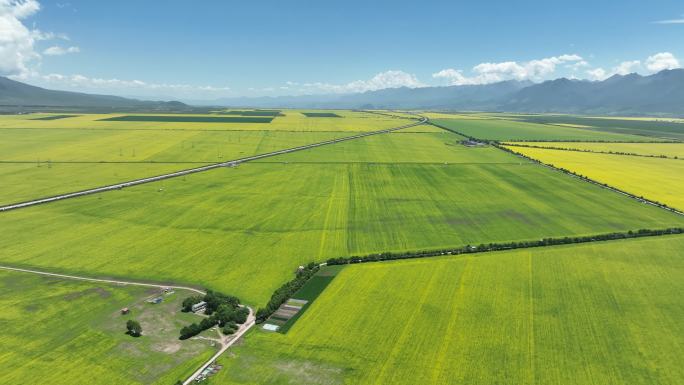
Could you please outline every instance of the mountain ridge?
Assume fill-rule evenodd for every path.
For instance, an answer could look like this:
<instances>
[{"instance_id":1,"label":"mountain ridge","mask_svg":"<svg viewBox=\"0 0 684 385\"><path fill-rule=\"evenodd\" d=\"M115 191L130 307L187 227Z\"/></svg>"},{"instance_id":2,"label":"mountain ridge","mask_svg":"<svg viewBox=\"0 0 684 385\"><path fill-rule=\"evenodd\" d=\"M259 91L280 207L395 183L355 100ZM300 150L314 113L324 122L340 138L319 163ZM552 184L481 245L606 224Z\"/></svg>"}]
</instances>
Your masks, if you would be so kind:
<instances>
[{"instance_id":1,"label":"mountain ridge","mask_svg":"<svg viewBox=\"0 0 684 385\"><path fill-rule=\"evenodd\" d=\"M409 109L495 111L530 113L549 113L684 116L684 69L666 70L647 76L637 74L615 75L601 81L560 78L539 83L511 80L491 84L409 88L405 87L385 89L360 93L267 97L242 97L190 102L206 106L270 108L347 109ZM30 85L0 76L0 106L52 108L50 107L94 108L104 110L127 109L161 111L188 111L194 108L182 102L145 101L115 96L51 90Z\"/></svg>"},{"instance_id":2,"label":"mountain ridge","mask_svg":"<svg viewBox=\"0 0 684 385\"><path fill-rule=\"evenodd\" d=\"M146 101L109 95L103 95L66 91L52 90L31 85L0 76L0 106L8 107L27 108L85 108L108 109L124 109L179 110L187 108L186 104L176 101Z\"/></svg>"}]
</instances>

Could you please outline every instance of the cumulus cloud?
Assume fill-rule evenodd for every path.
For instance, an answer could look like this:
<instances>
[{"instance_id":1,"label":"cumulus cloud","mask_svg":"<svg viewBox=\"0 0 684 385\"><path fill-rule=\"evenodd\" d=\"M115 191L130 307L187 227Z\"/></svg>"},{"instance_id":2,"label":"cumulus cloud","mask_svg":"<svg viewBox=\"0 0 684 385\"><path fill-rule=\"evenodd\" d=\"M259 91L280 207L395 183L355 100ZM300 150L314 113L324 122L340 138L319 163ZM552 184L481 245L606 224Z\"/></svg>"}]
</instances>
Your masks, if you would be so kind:
<instances>
[{"instance_id":1,"label":"cumulus cloud","mask_svg":"<svg viewBox=\"0 0 684 385\"><path fill-rule=\"evenodd\" d=\"M0 0L0 74L8 75L13 74L24 74L29 72L29 63L41 57L34 51L34 45L37 40L41 40L44 36L38 31L27 28L21 21L36 13L40 8L39 2L32 0Z\"/></svg>"},{"instance_id":2,"label":"cumulus cloud","mask_svg":"<svg viewBox=\"0 0 684 385\"><path fill-rule=\"evenodd\" d=\"M374 91L382 89L403 87L416 88L426 86L419 81L415 75L407 73L403 71L395 70L390 70L376 74L371 79L365 80L358 80L344 84L334 84L317 82L301 84L300 92L333 93L354 93L370 91ZM289 85L294 85L297 83L289 82Z\"/></svg>"},{"instance_id":3,"label":"cumulus cloud","mask_svg":"<svg viewBox=\"0 0 684 385\"><path fill-rule=\"evenodd\" d=\"M72 46L65 48L66 47L56 46L51 46L43 51L44 56L45 55L52 56L59 56L71 53L78 53L80 52L80 48L76 46Z\"/></svg>"},{"instance_id":4,"label":"cumulus cloud","mask_svg":"<svg viewBox=\"0 0 684 385\"><path fill-rule=\"evenodd\" d=\"M682 68L679 61L671 52L661 52L648 57L643 64L640 60L625 61L609 70L602 68L595 68L585 71L590 80L601 81L615 75L626 75L632 73L638 73L645 68L647 74L651 74L659 72L663 70Z\"/></svg>"},{"instance_id":5,"label":"cumulus cloud","mask_svg":"<svg viewBox=\"0 0 684 385\"><path fill-rule=\"evenodd\" d=\"M668 52L662 52L651 56L647 59L645 64L647 69L651 72L657 72L668 69L676 69L681 68L680 64L678 60L672 53Z\"/></svg>"},{"instance_id":6,"label":"cumulus cloud","mask_svg":"<svg viewBox=\"0 0 684 385\"><path fill-rule=\"evenodd\" d=\"M509 80L524 80L539 81L544 80L555 73L558 66L564 64L569 65L584 66L586 63L581 56L572 54L563 55L523 62L508 61L495 63L487 62L476 65L472 68L473 76L464 75L463 70L451 69L445 69L433 74L433 78L445 80L451 85L467 85L486 84Z\"/></svg>"},{"instance_id":7,"label":"cumulus cloud","mask_svg":"<svg viewBox=\"0 0 684 385\"><path fill-rule=\"evenodd\" d=\"M641 62L638 60L634 60L632 61L625 61L619 64L618 66L614 67L613 72L616 74L621 75L625 75L636 72L641 66Z\"/></svg>"},{"instance_id":8,"label":"cumulus cloud","mask_svg":"<svg viewBox=\"0 0 684 385\"><path fill-rule=\"evenodd\" d=\"M634 60L632 61L626 61L622 62L618 65L609 70L606 70L602 68L596 68L588 70L586 72L590 80L601 81L615 75L625 75L637 72L642 66L640 60Z\"/></svg>"},{"instance_id":9,"label":"cumulus cloud","mask_svg":"<svg viewBox=\"0 0 684 385\"><path fill-rule=\"evenodd\" d=\"M45 32L35 28L30 28L25 25L26 19L37 13L41 9L38 0L0 0L0 75L12 75L27 78L34 70L41 58L36 48L37 42L58 39L69 40L67 35L50 32ZM74 46L68 47L53 46L44 51L44 55L60 55L79 52L79 48Z\"/></svg>"},{"instance_id":10,"label":"cumulus cloud","mask_svg":"<svg viewBox=\"0 0 684 385\"><path fill-rule=\"evenodd\" d=\"M610 77L610 76L606 70L602 68L594 68L596 69L587 70L586 72L589 77L590 80L601 81L606 79Z\"/></svg>"}]
</instances>

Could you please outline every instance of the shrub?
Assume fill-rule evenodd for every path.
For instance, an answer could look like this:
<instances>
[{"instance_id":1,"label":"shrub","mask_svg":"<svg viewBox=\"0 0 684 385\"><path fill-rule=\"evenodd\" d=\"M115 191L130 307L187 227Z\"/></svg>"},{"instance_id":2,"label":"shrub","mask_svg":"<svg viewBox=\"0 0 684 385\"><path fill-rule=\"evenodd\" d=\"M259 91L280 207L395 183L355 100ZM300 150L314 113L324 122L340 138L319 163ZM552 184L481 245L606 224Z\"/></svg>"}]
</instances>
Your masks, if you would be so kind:
<instances>
[{"instance_id":1,"label":"shrub","mask_svg":"<svg viewBox=\"0 0 684 385\"><path fill-rule=\"evenodd\" d=\"M128 334L134 337L138 337L142 335L142 328L139 322L138 322L134 320L128 320L126 323L127 334Z\"/></svg>"}]
</instances>

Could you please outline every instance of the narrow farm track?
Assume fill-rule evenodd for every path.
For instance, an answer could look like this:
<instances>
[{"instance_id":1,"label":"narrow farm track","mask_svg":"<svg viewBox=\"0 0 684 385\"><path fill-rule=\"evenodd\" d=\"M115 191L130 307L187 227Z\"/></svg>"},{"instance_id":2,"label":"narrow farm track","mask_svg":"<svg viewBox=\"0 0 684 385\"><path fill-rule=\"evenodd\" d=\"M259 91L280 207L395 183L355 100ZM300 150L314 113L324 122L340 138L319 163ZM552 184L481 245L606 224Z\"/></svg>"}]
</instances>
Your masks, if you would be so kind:
<instances>
[{"instance_id":1,"label":"narrow farm track","mask_svg":"<svg viewBox=\"0 0 684 385\"><path fill-rule=\"evenodd\" d=\"M112 279L103 279L79 276L55 273L48 272L37 270L12 267L8 266L0 265L0 270L4 270L18 272L29 273L58 278L91 282L104 283L118 285L125 285L158 288L170 288L189 291L203 295L207 293L199 289L187 286L180 286L169 284L158 284Z\"/></svg>"},{"instance_id":2,"label":"narrow farm track","mask_svg":"<svg viewBox=\"0 0 684 385\"><path fill-rule=\"evenodd\" d=\"M419 120L415 122L397 127L374 131L367 132L347 137L329 140L296 147L261 154L208 165L145 178L74 192L27 201L3 206L0 206L0 212L18 209L56 201L120 189L124 188L192 174L217 169L221 167L231 167L248 162L280 155L347 141L358 139L374 135L382 134L417 126L428 122L427 117L417 116Z\"/></svg>"},{"instance_id":3,"label":"narrow farm track","mask_svg":"<svg viewBox=\"0 0 684 385\"><path fill-rule=\"evenodd\" d=\"M161 289L166 288L170 288L178 290L186 290L203 295L207 292L189 286L167 285L112 279L103 279L79 276L47 272L36 270L12 267L8 266L0 265L0 270L34 274L64 279L128 286L135 286L157 288ZM244 306L250 311L246 322L240 326L238 330L235 334L228 336L223 336L220 341L221 347L217 352L189 377L183 383L184 385L192 382L210 365L222 354L233 345L250 329L255 325L255 315L252 307Z\"/></svg>"}]
</instances>

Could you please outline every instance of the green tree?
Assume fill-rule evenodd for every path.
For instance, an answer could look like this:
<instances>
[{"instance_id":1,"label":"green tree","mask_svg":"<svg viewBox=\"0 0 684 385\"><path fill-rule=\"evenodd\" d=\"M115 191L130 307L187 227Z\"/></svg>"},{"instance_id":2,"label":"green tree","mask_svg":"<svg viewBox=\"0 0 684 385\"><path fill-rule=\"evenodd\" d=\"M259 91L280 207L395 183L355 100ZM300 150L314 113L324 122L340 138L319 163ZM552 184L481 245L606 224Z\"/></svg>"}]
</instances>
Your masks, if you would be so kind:
<instances>
[{"instance_id":1,"label":"green tree","mask_svg":"<svg viewBox=\"0 0 684 385\"><path fill-rule=\"evenodd\" d=\"M190 312L192 308L193 305L198 303L202 301L203 297L201 296L192 296L184 299L182 303L182 311L185 312Z\"/></svg>"},{"instance_id":2,"label":"green tree","mask_svg":"<svg viewBox=\"0 0 684 385\"><path fill-rule=\"evenodd\" d=\"M139 322L138 322L134 320L129 320L126 322L127 334L128 334L134 337L138 337L142 335L142 328Z\"/></svg>"}]
</instances>

